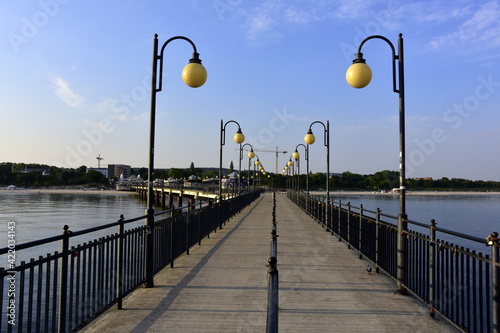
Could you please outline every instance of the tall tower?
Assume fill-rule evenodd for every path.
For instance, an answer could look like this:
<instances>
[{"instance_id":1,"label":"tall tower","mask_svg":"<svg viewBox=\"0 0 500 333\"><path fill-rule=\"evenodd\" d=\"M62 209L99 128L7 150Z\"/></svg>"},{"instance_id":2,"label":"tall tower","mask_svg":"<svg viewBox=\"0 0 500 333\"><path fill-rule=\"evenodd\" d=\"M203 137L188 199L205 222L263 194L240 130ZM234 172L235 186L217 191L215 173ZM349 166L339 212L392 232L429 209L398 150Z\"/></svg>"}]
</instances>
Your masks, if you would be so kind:
<instances>
[{"instance_id":1,"label":"tall tower","mask_svg":"<svg viewBox=\"0 0 500 333\"><path fill-rule=\"evenodd\" d=\"M101 157L100 154L95 158L98 160L98 169L100 169L100 161L104 159L104 158Z\"/></svg>"}]
</instances>

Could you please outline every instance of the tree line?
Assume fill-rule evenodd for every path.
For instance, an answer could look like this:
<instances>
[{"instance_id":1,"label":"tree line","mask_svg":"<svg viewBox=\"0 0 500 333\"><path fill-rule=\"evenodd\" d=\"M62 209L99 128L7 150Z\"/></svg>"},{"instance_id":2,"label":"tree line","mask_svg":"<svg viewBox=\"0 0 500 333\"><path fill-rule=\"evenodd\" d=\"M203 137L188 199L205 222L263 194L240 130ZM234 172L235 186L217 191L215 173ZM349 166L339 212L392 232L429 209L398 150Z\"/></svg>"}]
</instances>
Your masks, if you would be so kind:
<instances>
[{"instance_id":1,"label":"tree line","mask_svg":"<svg viewBox=\"0 0 500 333\"><path fill-rule=\"evenodd\" d=\"M99 172L93 170L87 171L87 166L81 166L75 169L71 168L63 168L41 164L30 164L5 162L0 164L0 186L15 185L19 187L76 186L80 185L104 187L111 187L116 179L109 179ZM331 190L389 191L394 188L399 188L399 172L395 171L383 170L373 174L365 175L353 173L347 171L340 174L334 174L329 177L329 186ZM429 190L500 191L500 182L495 181L471 180L456 178L444 178L435 180L428 178L412 178L406 180L406 190ZM254 176L260 185L278 188L298 188L305 190L307 180L309 184L309 190L324 190L326 186L326 173L311 173L307 176L303 174L299 176L289 176L271 173L259 174ZM201 179L218 177L218 168L196 168L192 162L189 168L154 169L154 178L167 179L171 177L177 179L185 179L192 175L196 176ZM132 168L131 173L147 181L147 168ZM234 171L234 167L222 170L224 175ZM247 177L247 169L240 176ZM253 177L253 171L249 174Z\"/></svg>"}]
</instances>

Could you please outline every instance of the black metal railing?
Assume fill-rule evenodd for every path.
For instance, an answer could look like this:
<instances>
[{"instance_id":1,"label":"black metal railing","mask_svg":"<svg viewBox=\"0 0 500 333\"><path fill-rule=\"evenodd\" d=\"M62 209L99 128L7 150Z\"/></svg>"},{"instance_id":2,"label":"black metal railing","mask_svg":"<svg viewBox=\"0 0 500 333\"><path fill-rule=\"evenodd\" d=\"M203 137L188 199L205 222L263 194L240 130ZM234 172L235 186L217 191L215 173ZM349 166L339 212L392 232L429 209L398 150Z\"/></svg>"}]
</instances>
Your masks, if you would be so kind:
<instances>
[{"instance_id":1,"label":"black metal railing","mask_svg":"<svg viewBox=\"0 0 500 333\"><path fill-rule=\"evenodd\" d=\"M103 312L116 304L121 310L123 297L145 282L145 252L146 234L153 233L154 239L154 273L173 263L175 259L184 253L189 254L189 248L208 236L220 226L219 216L225 222L259 197L260 192L253 192L212 204L200 203L156 213L155 218L154 231L136 221L146 220L146 215L128 219L122 217L116 222L72 233L67 225L61 235L23 244L17 244L0 249L0 257L3 263L9 263L7 256L12 257L24 251L36 251L51 243L57 242L61 243L61 251L55 251L44 256L22 261L18 264L13 261L5 268L0 266L0 306L2 315L0 317L0 332L67 332L79 330ZM84 243L72 245L76 237L88 236L97 232L110 234Z\"/></svg>"},{"instance_id":2,"label":"black metal railing","mask_svg":"<svg viewBox=\"0 0 500 333\"><path fill-rule=\"evenodd\" d=\"M487 248L492 254L485 254L438 238L437 233L442 237L453 236L464 243L472 243L485 246L486 240L437 227L433 219L429 225L408 219L404 221L416 229L429 231L424 233L408 229L404 230L405 240L405 260L404 288L429 305L429 314L433 317L438 313L465 332L500 332L500 271L498 242ZM380 210L372 211L342 203L340 200L327 203L324 196L317 196L295 191L288 191L288 197L317 221L327 230L358 252L361 259L363 255L374 264L377 272L381 270L393 278L397 279L397 216L382 214Z\"/></svg>"},{"instance_id":3,"label":"black metal railing","mask_svg":"<svg viewBox=\"0 0 500 333\"><path fill-rule=\"evenodd\" d=\"M277 237L276 204L275 191L272 195L273 200L272 217L271 243L270 252L270 256L268 260L268 295L267 310L266 333L278 333L278 316L279 308L278 310L279 296L279 273L277 267Z\"/></svg>"}]
</instances>

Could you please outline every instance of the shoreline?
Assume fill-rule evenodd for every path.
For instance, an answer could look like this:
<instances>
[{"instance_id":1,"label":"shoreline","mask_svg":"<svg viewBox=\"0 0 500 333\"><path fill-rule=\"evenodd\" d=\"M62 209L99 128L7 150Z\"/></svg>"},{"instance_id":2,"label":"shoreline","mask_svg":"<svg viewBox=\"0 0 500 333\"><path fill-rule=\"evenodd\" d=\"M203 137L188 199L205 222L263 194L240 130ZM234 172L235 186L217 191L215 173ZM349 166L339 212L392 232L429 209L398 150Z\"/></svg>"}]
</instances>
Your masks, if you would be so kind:
<instances>
[{"instance_id":1,"label":"shoreline","mask_svg":"<svg viewBox=\"0 0 500 333\"><path fill-rule=\"evenodd\" d=\"M405 196L409 196L416 195L414 196L423 195L500 195L500 192L474 191L407 191ZM385 192L363 191L336 191L334 192L330 192L330 196L347 195L372 195L395 196L399 196L399 193L392 192ZM326 191L310 191L310 194L317 195L326 194Z\"/></svg>"},{"instance_id":2,"label":"shoreline","mask_svg":"<svg viewBox=\"0 0 500 333\"><path fill-rule=\"evenodd\" d=\"M112 189L101 190L97 189L67 188L43 188L37 189L27 188L29 189L20 188L15 190L4 189L0 189L0 194L5 193L45 193L68 194L91 194L114 195L127 195L134 194L137 192L131 191L120 191ZM500 191L495 192L493 191L407 191L405 196L443 195L500 195ZM330 192L330 196L355 195L372 195L395 196L399 196L399 193L389 192L359 191L340 191ZM309 193L313 195L322 195L326 194L326 191L310 191Z\"/></svg>"}]
</instances>

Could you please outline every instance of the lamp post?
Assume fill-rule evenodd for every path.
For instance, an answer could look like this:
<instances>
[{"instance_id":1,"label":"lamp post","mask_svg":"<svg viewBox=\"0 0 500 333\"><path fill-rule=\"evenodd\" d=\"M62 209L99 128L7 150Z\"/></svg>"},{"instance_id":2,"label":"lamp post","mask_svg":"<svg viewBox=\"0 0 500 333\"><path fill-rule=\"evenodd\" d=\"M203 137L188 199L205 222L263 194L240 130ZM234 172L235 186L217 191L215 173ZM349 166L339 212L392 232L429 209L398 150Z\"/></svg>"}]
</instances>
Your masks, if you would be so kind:
<instances>
[{"instance_id":1,"label":"lamp post","mask_svg":"<svg viewBox=\"0 0 500 333\"><path fill-rule=\"evenodd\" d=\"M290 176L291 174L290 183L290 189L293 190L294 190L294 178L293 180L294 172L294 164L292 160L292 157L290 157L288 162L287 163L287 164L290 169Z\"/></svg>"},{"instance_id":2,"label":"lamp post","mask_svg":"<svg viewBox=\"0 0 500 333\"><path fill-rule=\"evenodd\" d=\"M165 47L173 40L181 39L190 43L193 48L193 52L192 57L184 68L182 74L182 78L187 85L194 88L202 86L205 82L207 78L207 73L200 60L194 43L186 37L180 36L176 36L169 39L162 46L158 55L158 35L155 33L153 45L152 80L150 118L149 164L148 167L148 184L147 207L146 213L147 217L146 223L149 228L149 232L147 236L146 257L146 265L145 269L146 279L146 287L154 287L153 276L153 253L154 249L153 244L154 234L153 236L154 226L154 195L153 191L154 171L154 154L155 130L156 93L162 90L163 56Z\"/></svg>"},{"instance_id":3,"label":"lamp post","mask_svg":"<svg viewBox=\"0 0 500 333\"><path fill-rule=\"evenodd\" d=\"M327 196L326 194L327 202L328 204L329 202L329 185L330 167L329 163L330 159L329 154L330 147L329 140L330 142L329 133L330 133L329 128L329 121L327 121L326 126L323 122L319 121L314 121L309 127L309 129L307 133L304 138L304 142L309 146L315 142L315 137L312 131L312 126L316 123L323 125L324 129L324 145L326 146L327 152L327 167L326 184L326 188Z\"/></svg>"},{"instance_id":4,"label":"lamp post","mask_svg":"<svg viewBox=\"0 0 500 333\"><path fill-rule=\"evenodd\" d=\"M309 193L308 181L309 167L308 147L309 146L307 146L303 144L298 144L295 149L294 153L292 155L293 158L296 159L297 162L298 174L300 178L300 154L298 151L298 147L300 146L304 147L305 151L306 168L306 192ZM298 185L299 189L300 191L300 187Z\"/></svg>"},{"instance_id":5,"label":"lamp post","mask_svg":"<svg viewBox=\"0 0 500 333\"><path fill-rule=\"evenodd\" d=\"M373 35L366 38L360 44L352 64L346 72L346 79L349 84L355 88L363 88L371 82L372 73L363 56L361 49L365 42L371 39L380 39L385 41L390 46L392 53L392 71L393 91L399 95L399 167L400 171L399 179L400 185L399 189L400 199L400 212L398 216L398 231L397 254L397 287L399 292L405 293L404 280L405 262L404 258L405 254L404 232L407 228L407 221L405 195L406 190L405 185L405 111L404 88L404 62L403 41L402 34L398 35L398 55L396 55L394 45L385 37L378 35Z\"/></svg>"},{"instance_id":6,"label":"lamp post","mask_svg":"<svg viewBox=\"0 0 500 333\"><path fill-rule=\"evenodd\" d=\"M258 155L255 155L256 159L256 161L254 163L254 169L253 178L253 182L254 192L255 190L255 185L256 171L256 167L258 167L262 164L261 163L259 159Z\"/></svg>"},{"instance_id":7,"label":"lamp post","mask_svg":"<svg viewBox=\"0 0 500 333\"><path fill-rule=\"evenodd\" d=\"M222 165L223 147L225 144L225 136L226 126L230 123L235 123L238 127L238 129L236 133L233 138L233 139L236 143L242 145L240 144L244 142L245 138L245 137L242 132L239 123L233 120L228 121L224 124L223 120L221 120L220 135L220 153L219 176L219 203L222 199Z\"/></svg>"},{"instance_id":8,"label":"lamp post","mask_svg":"<svg viewBox=\"0 0 500 333\"><path fill-rule=\"evenodd\" d=\"M247 155L249 159L248 161L248 165L247 184L247 188L249 191L250 169L251 163L251 159L252 159L256 156L254 152L253 147L250 143L246 143L242 145L240 143L240 164L241 166L241 161L243 158L243 147L248 146L246 145L250 146L251 150L249 151Z\"/></svg>"}]
</instances>

